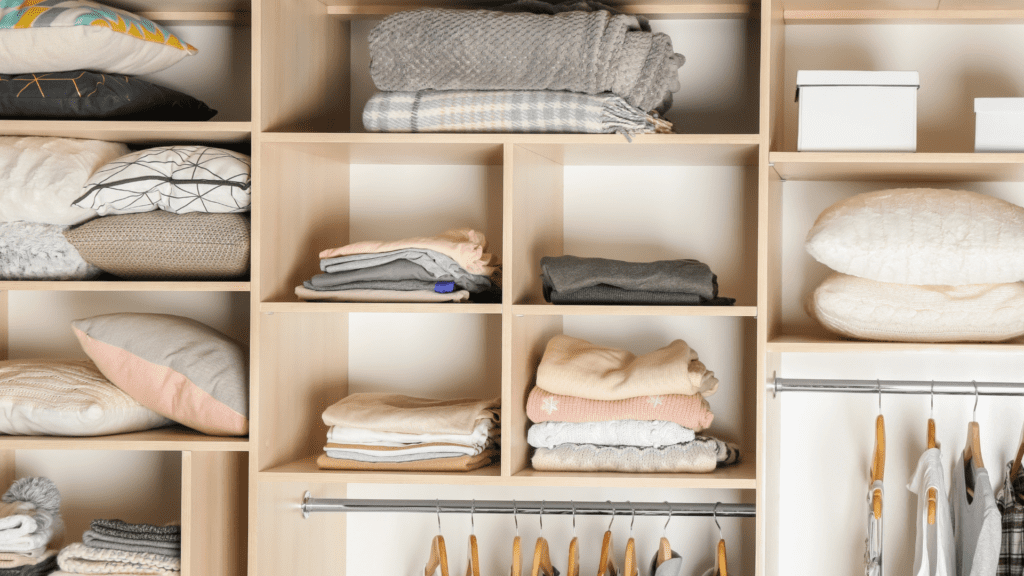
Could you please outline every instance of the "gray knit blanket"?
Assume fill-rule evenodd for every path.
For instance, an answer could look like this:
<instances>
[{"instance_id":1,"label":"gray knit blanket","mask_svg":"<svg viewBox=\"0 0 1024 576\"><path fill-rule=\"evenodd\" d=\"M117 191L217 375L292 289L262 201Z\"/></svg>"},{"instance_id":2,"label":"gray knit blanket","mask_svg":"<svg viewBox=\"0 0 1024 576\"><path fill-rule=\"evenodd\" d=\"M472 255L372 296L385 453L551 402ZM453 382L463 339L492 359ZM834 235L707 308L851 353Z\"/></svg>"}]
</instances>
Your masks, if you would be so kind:
<instances>
[{"instance_id":1,"label":"gray knit blanket","mask_svg":"<svg viewBox=\"0 0 1024 576\"><path fill-rule=\"evenodd\" d=\"M157 526L146 524L131 524L121 520L107 519L98 519L92 521L90 528L94 533L104 535L134 540L158 542L166 542L181 543L181 527L176 525L164 526Z\"/></svg>"},{"instance_id":2,"label":"gray knit blanket","mask_svg":"<svg viewBox=\"0 0 1024 576\"><path fill-rule=\"evenodd\" d=\"M366 130L372 132L487 132L520 133L618 133L628 136L643 133L671 133L671 123L648 114L630 105L620 97L609 93L593 95L562 91L437 91L427 91L378 93L369 100L363 111L363 123Z\"/></svg>"},{"instance_id":3,"label":"gray knit blanket","mask_svg":"<svg viewBox=\"0 0 1024 576\"><path fill-rule=\"evenodd\" d=\"M643 31L636 16L597 11L575 11L547 14L482 10L422 9L397 13L384 19L370 33L371 76L378 90L405 92L424 90L531 90L566 91L590 94L613 92L641 111L666 111L671 104L672 93L679 90L678 68L686 61L683 56L673 52L671 40L666 34Z\"/></svg>"}]
</instances>

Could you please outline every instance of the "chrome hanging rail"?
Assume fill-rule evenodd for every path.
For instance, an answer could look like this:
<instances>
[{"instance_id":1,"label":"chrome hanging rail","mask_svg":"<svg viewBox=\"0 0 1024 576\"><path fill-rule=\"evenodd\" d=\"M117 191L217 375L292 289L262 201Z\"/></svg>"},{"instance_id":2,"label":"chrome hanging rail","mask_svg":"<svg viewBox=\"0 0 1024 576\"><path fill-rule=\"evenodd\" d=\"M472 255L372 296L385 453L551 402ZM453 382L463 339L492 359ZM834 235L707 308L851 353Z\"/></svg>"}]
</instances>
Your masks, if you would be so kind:
<instances>
[{"instance_id":1,"label":"chrome hanging rail","mask_svg":"<svg viewBox=\"0 0 1024 576\"><path fill-rule=\"evenodd\" d=\"M539 514L543 508L543 515L593 515L679 516L734 517L742 518L755 517L756 509L754 504L689 503L533 501L489 500L401 500L379 499L335 499L313 498L307 491L302 498L301 510L304 517L314 512L375 512L450 513L501 514Z\"/></svg>"},{"instance_id":2,"label":"chrome hanging rail","mask_svg":"<svg viewBox=\"0 0 1024 576\"><path fill-rule=\"evenodd\" d=\"M894 380L847 380L776 378L767 385L774 395L780 392L815 392L885 394L912 394L1010 396L1024 396L1024 383L1008 382L957 382Z\"/></svg>"}]
</instances>

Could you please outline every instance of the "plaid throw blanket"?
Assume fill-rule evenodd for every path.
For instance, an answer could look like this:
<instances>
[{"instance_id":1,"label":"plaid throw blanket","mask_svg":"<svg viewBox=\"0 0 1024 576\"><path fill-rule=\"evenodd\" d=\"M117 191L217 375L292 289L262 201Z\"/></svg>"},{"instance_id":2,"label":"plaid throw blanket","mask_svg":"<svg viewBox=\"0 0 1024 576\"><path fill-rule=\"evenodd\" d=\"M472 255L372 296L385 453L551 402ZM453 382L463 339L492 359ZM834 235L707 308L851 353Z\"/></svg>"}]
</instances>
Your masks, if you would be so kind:
<instances>
[{"instance_id":1,"label":"plaid throw blanket","mask_svg":"<svg viewBox=\"0 0 1024 576\"><path fill-rule=\"evenodd\" d=\"M618 133L626 135L645 133L671 133L671 123L644 113L613 94L590 95L568 92L532 91L419 91L415 92L385 92L374 95L364 108L363 123L366 130L372 132L494 132L517 133Z\"/></svg>"}]
</instances>

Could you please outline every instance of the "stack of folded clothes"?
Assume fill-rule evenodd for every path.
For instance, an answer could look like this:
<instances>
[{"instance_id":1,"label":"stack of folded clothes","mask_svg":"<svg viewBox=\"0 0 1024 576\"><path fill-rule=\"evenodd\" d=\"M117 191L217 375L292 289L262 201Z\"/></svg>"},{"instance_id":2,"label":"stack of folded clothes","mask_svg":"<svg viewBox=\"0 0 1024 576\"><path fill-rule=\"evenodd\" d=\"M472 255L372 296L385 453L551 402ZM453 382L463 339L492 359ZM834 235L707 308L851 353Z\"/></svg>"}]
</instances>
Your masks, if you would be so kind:
<instances>
[{"instance_id":1,"label":"stack of folded clothes","mask_svg":"<svg viewBox=\"0 0 1024 576\"><path fill-rule=\"evenodd\" d=\"M718 296L717 277L706 264L690 259L637 263L597 258L588 258L567 255L555 257L542 257L541 262L544 296L546 301L557 304L652 305L708 305L725 306L734 304L736 300Z\"/></svg>"},{"instance_id":2,"label":"stack of folded clothes","mask_svg":"<svg viewBox=\"0 0 1024 576\"><path fill-rule=\"evenodd\" d=\"M466 228L450 230L436 236L411 238L394 241L366 241L326 250L320 253L320 267L323 272L295 288L295 293L301 300L345 302L467 302L473 293L476 302L500 301L500 270L496 256L486 253L487 241L481 232Z\"/></svg>"},{"instance_id":3,"label":"stack of folded clothes","mask_svg":"<svg viewBox=\"0 0 1024 576\"><path fill-rule=\"evenodd\" d=\"M61 496L54 483L47 478L34 477L18 479L3 496L0 506L0 576L11 576L18 575L31 576L49 574L56 569L56 551L47 548L63 527L60 511Z\"/></svg>"},{"instance_id":4,"label":"stack of folded clothes","mask_svg":"<svg viewBox=\"0 0 1024 576\"><path fill-rule=\"evenodd\" d=\"M146 524L132 524L119 520L93 520L90 529L83 534L83 543L75 543L63 549L56 559L61 570L56 575L75 574L131 574L163 576L178 576L181 571L181 531L179 525L157 526Z\"/></svg>"},{"instance_id":5,"label":"stack of folded clothes","mask_svg":"<svg viewBox=\"0 0 1024 576\"><path fill-rule=\"evenodd\" d=\"M681 89L677 71L686 59L673 51L671 39L664 33L653 33L646 18L626 14L591 0L552 4L539 0L523 0L492 10L425 9L401 12L385 18L369 35L372 81L381 92L371 98L364 109L363 122L368 132L504 132L617 133L626 134L671 132L671 124L658 117L671 106L672 93Z\"/></svg>"},{"instance_id":6,"label":"stack of folded clothes","mask_svg":"<svg viewBox=\"0 0 1024 576\"><path fill-rule=\"evenodd\" d=\"M320 469L351 470L436 471L458 472L473 470L487 465L497 458L500 438L499 415L500 399L482 400L473 399L443 400L420 399L396 394L359 393L350 395L328 408L323 415L324 423L330 427L324 453L316 460Z\"/></svg>"},{"instance_id":7,"label":"stack of folded clothes","mask_svg":"<svg viewBox=\"0 0 1024 576\"><path fill-rule=\"evenodd\" d=\"M535 388L529 393L526 416L535 423L528 431L528 443L536 449L532 459L533 469L547 471L604 471L637 473L660 472L690 473L711 472L719 466L735 463L739 457L738 447L713 438L695 435L710 426L714 417L705 398L717 390L718 380L699 360L696 352L680 339L646 355L636 356L627 351L599 346L577 338L561 335L550 340L538 368Z\"/></svg>"}]
</instances>

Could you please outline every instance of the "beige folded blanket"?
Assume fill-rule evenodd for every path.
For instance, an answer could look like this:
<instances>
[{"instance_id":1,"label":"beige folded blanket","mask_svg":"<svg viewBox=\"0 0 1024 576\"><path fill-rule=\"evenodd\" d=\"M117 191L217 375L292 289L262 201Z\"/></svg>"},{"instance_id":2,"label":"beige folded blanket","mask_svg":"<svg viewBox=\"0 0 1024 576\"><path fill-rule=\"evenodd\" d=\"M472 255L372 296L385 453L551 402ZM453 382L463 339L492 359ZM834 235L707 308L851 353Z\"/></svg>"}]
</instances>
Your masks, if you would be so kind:
<instances>
[{"instance_id":1,"label":"beige folded blanket","mask_svg":"<svg viewBox=\"0 0 1024 576\"><path fill-rule=\"evenodd\" d=\"M628 351L596 345L584 340L559 334L549 341L537 371L536 385L550 393L594 400L621 400L634 397L671 394L711 396L717 390L718 380L698 359L697 353L682 340L675 340L666 347L638 356Z\"/></svg>"},{"instance_id":2,"label":"beige folded blanket","mask_svg":"<svg viewBox=\"0 0 1024 576\"><path fill-rule=\"evenodd\" d=\"M324 410L323 421L328 426L339 426L406 434L472 434L480 419L498 420L500 398L482 400L478 399L437 400L416 398L396 394L374 393L359 393L350 395Z\"/></svg>"},{"instance_id":3,"label":"beige folded blanket","mask_svg":"<svg viewBox=\"0 0 1024 576\"><path fill-rule=\"evenodd\" d=\"M328 470L358 470L381 471L411 471L434 472L464 472L474 470L485 466L498 457L498 450L487 450L475 456L464 456L405 462L363 462L351 460L329 458L326 454L320 455L316 461L318 468Z\"/></svg>"},{"instance_id":4,"label":"beige folded blanket","mask_svg":"<svg viewBox=\"0 0 1024 576\"><path fill-rule=\"evenodd\" d=\"M434 250L455 260L463 269L472 274L489 276L493 273L498 262L495 256L485 253L487 242L483 233L467 228L449 230L433 237L416 237L393 241L365 241L322 251L319 256L324 259L357 254L389 252L411 248Z\"/></svg>"}]
</instances>

